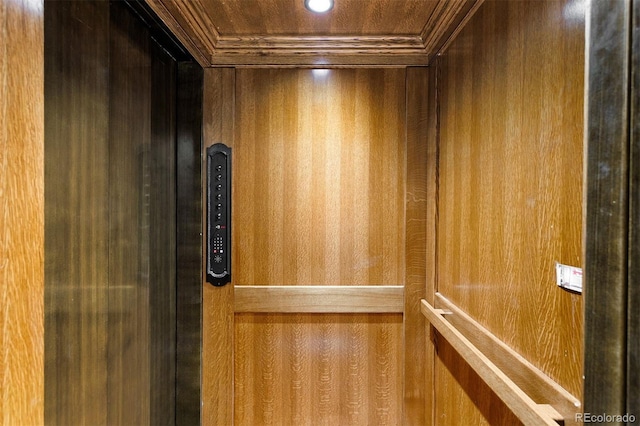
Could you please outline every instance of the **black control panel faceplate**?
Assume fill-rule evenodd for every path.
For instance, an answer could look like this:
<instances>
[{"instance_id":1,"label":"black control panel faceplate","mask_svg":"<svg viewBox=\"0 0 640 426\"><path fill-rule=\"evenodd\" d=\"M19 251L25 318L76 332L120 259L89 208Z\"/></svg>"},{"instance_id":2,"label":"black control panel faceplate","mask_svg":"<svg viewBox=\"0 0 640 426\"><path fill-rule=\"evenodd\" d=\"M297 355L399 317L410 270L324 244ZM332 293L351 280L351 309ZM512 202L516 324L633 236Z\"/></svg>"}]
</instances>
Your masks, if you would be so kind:
<instances>
[{"instance_id":1,"label":"black control panel faceplate","mask_svg":"<svg viewBox=\"0 0 640 426\"><path fill-rule=\"evenodd\" d=\"M207 148L207 263L206 268L207 282L220 287L231 281L231 149L224 144L218 143Z\"/></svg>"}]
</instances>

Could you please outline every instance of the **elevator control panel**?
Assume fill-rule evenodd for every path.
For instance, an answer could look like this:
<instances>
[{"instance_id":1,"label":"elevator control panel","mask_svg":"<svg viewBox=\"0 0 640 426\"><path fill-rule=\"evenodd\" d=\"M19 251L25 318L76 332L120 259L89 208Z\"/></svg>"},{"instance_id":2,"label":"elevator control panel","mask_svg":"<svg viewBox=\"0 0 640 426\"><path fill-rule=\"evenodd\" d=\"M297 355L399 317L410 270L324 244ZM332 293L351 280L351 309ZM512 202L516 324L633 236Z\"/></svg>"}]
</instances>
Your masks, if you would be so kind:
<instances>
[{"instance_id":1,"label":"elevator control panel","mask_svg":"<svg viewBox=\"0 0 640 426\"><path fill-rule=\"evenodd\" d=\"M207 148L207 240L206 273L207 281L216 286L222 286L231 281L231 148L221 143L217 143Z\"/></svg>"}]
</instances>

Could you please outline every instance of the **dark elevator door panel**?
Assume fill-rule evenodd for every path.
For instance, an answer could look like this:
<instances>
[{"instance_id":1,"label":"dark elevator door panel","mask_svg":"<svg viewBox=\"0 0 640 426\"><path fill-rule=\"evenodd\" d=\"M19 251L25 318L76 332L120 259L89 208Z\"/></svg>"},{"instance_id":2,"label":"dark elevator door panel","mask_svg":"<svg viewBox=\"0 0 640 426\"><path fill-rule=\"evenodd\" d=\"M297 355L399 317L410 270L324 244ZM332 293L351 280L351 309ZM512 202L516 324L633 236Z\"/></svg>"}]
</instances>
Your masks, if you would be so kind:
<instances>
[{"instance_id":1,"label":"dark elevator door panel","mask_svg":"<svg viewBox=\"0 0 640 426\"><path fill-rule=\"evenodd\" d=\"M175 364L175 102L176 63L151 39L148 29L125 6L113 4L110 11L110 56L109 177L110 242L109 259L109 347L108 352L109 424L166 424L174 420Z\"/></svg>"},{"instance_id":2,"label":"dark elevator door panel","mask_svg":"<svg viewBox=\"0 0 640 426\"><path fill-rule=\"evenodd\" d=\"M46 1L45 7L45 424L107 424L107 388L108 256L109 217L108 204L108 120L109 113L108 76L109 39L109 2L54 2Z\"/></svg>"},{"instance_id":3,"label":"dark elevator door panel","mask_svg":"<svg viewBox=\"0 0 640 426\"><path fill-rule=\"evenodd\" d=\"M45 177L46 181L45 214L46 247L45 252L45 343L45 419L47 424L175 424L176 260L176 61L154 41L147 26L122 2L47 1L45 5Z\"/></svg>"}]
</instances>

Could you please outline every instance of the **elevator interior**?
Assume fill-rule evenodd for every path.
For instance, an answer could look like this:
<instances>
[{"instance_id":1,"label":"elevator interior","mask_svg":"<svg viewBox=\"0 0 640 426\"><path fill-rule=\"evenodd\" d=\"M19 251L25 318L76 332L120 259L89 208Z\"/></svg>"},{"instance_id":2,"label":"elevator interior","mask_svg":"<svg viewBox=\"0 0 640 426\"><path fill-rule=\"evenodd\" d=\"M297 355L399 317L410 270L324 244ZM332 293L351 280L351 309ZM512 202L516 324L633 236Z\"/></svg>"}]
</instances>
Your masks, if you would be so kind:
<instances>
[{"instance_id":1,"label":"elevator interior","mask_svg":"<svg viewBox=\"0 0 640 426\"><path fill-rule=\"evenodd\" d=\"M340 34L313 34L321 24L286 17L278 1L264 2L245 15L234 9L240 2L155 2L138 3L63 1L45 2L44 277L45 282L44 385L46 423L143 424L281 424L302 421L335 424L403 424L515 423L524 419L444 334L432 326L428 305L469 317L469 322L446 321L469 335L469 324L479 324L579 403L615 407L621 414L632 408L638 385L626 377L621 385L594 366L597 360L628 356L597 351L596 314L610 315L609 347L619 345L634 328L635 316L605 308L635 299L623 270L615 285L590 293L611 301L601 309L556 285L555 262L586 268L585 255L605 264L627 263L627 246L609 234L610 249L599 248L595 237L620 228L623 237L630 225L606 227L605 217L626 219L635 204L608 202L606 188L630 175L602 172L591 187L588 170L629 160L627 155L585 149L585 114L585 103L608 85L597 79L585 85L586 3L575 1L404 2L403 16L394 1L382 1L349 17L335 4ZM205 283L203 261L205 149L218 141L231 146L234 156L233 219L233 282L219 288ZM600 218L590 212L589 196L610 207ZM552 420L560 413L550 402L534 407ZM625 390L599 397L593 389L602 383ZM482 351L496 364L505 355L488 344ZM359 25L359 33L346 33L345 22ZM298 22L300 33L277 27ZM577 420L560 412L566 424Z\"/></svg>"}]
</instances>

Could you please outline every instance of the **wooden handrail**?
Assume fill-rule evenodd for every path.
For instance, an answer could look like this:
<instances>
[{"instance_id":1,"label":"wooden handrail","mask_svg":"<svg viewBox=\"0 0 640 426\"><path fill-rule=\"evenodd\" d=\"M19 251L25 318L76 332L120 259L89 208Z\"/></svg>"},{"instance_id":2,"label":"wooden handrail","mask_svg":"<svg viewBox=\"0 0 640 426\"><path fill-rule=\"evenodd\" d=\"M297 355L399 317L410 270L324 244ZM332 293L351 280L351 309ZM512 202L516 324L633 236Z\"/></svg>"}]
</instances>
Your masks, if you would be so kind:
<instances>
[{"instance_id":1,"label":"wooden handrail","mask_svg":"<svg viewBox=\"0 0 640 426\"><path fill-rule=\"evenodd\" d=\"M446 339L449 343L507 406L525 425L540 425L575 424L575 413L580 411L580 402L516 353L505 345L465 314L443 296L436 294L436 300L446 309L437 309L430 305L426 300L422 300L421 311L442 337ZM497 353L505 362L496 361L503 366L511 363L510 371L505 372L462 333L459 328L467 331L471 338L485 347L491 347L494 357ZM515 371L526 371L515 379L518 383L513 380ZM456 319L452 320L445 319L450 317ZM458 328L452 324L457 322ZM523 387L529 392L524 392Z\"/></svg>"}]
</instances>

